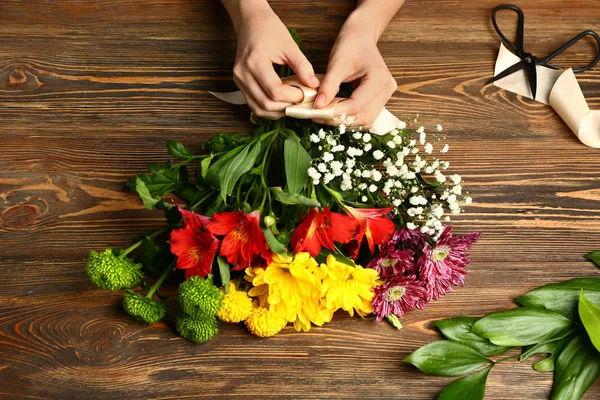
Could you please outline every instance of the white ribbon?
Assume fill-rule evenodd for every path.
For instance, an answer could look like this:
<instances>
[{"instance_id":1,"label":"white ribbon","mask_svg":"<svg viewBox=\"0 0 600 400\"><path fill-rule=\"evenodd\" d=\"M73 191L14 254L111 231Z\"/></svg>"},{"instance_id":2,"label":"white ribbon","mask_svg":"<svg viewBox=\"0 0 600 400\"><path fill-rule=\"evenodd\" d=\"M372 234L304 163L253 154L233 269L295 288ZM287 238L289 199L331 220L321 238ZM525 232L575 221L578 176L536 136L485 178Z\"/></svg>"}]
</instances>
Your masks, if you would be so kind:
<instances>
[{"instance_id":1,"label":"white ribbon","mask_svg":"<svg viewBox=\"0 0 600 400\"><path fill-rule=\"evenodd\" d=\"M288 107L283 112L273 114L275 118L279 118L287 116L299 119L310 119L335 120L335 108L338 103L347 99L336 97L329 105L323 108L314 108L314 101L318 93L317 89L307 87L300 83L296 76L292 76L287 78L281 79L283 83L297 88L301 90L303 94L303 99L298 103ZM384 108L372 124L369 130L372 133L380 135L385 134L395 129L401 121L390 112ZM247 104L246 100L240 91L226 93L214 92L209 92L214 96L228 103L238 105ZM252 114L251 119L254 123L258 122L257 118ZM323 77L319 76L320 80Z\"/></svg>"},{"instance_id":2,"label":"white ribbon","mask_svg":"<svg viewBox=\"0 0 600 400\"><path fill-rule=\"evenodd\" d=\"M572 130L582 143L591 147L600 148L600 111L591 111L572 69L562 70L554 70L537 64L537 92L535 100L551 106ZM520 70L493 83L497 86L531 99L533 98L526 74L524 70ZM509 67L520 61L519 57L514 54L502 44L501 45L495 68L495 76Z\"/></svg>"}]
</instances>

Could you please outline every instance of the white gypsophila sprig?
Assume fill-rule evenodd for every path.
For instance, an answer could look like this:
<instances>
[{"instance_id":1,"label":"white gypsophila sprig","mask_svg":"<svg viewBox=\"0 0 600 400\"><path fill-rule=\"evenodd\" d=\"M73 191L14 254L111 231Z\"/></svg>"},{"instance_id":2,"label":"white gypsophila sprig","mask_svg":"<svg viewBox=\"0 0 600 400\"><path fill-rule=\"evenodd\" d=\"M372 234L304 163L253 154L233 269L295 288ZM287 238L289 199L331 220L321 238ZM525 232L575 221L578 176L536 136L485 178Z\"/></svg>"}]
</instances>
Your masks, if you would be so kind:
<instances>
[{"instance_id":1,"label":"white gypsophila sprig","mask_svg":"<svg viewBox=\"0 0 600 400\"><path fill-rule=\"evenodd\" d=\"M449 222L450 214L460 214L463 210L462 206L472 203L471 197L463 194L462 178L457 174L446 174L451 163L433 156L435 152L443 154L449 151L449 146L445 144L438 147L439 139L434 135L428 135L424 125L412 130L405 122L399 123L396 129L385 135L379 136L351 127L353 123L339 117L346 123L327 131L321 130L310 135L309 140L318 146L318 154L312 161L308 173L314 185L324 184L347 193L345 198L354 199L355 203L376 207L393 207L393 213L402 217L407 227L420 230L431 235L438 235L443 228L443 222ZM442 125L436 125L437 133L443 130Z\"/></svg>"}]
</instances>

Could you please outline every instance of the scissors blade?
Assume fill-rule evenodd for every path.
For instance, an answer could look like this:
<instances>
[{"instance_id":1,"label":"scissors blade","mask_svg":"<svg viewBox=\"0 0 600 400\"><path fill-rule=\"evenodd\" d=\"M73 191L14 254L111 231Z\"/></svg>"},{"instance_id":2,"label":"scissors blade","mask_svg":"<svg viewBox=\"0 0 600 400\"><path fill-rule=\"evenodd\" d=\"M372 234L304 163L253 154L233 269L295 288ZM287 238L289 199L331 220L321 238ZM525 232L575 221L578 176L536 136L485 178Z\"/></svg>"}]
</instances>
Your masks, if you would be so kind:
<instances>
[{"instance_id":1,"label":"scissors blade","mask_svg":"<svg viewBox=\"0 0 600 400\"><path fill-rule=\"evenodd\" d=\"M536 66L535 62L532 62L528 63L524 63L524 68L526 72L529 84L532 94L534 100L536 99L537 85L537 73Z\"/></svg>"},{"instance_id":2,"label":"scissors blade","mask_svg":"<svg viewBox=\"0 0 600 400\"><path fill-rule=\"evenodd\" d=\"M520 61L515 64L501 72L497 75L493 77L486 82L486 85L490 84L494 82L512 74L524 68L524 62Z\"/></svg>"}]
</instances>

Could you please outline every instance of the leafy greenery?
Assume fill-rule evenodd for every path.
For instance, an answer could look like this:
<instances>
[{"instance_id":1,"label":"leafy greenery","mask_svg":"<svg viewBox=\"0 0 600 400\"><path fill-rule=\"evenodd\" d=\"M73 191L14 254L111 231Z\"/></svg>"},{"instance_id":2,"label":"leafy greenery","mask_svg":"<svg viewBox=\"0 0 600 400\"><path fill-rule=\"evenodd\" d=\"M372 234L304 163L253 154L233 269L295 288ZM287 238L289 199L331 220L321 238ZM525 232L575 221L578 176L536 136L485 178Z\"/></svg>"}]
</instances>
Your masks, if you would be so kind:
<instances>
[{"instance_id":1,"label":"leafy greenery","mask_svg":"<svg viewBox=\"0 0 600 400\"><path fill-rule=\"evenodd\" d=\"M499 359L486 358L506 353L515 347L522 347L520 362L524 362L534 355L548 354L547 358L533 364L532 368L539 372L554 371L555 376L551 399L562 400L578 400L600 375L600 352L597 347L600 336L600 307L589 298L597 299L600 294L600 278L582 279L574 279L560 283L543 286L515 299L522 307L506 311L495 312L482 317L458 317L437 321L435 325L447 339L431 343L419 349L407 357L404 361L413 364L423 372L443 376L466 375L449 384L439 395L437 399L450 400L483 400L487 377L494 364L519 357L509 355Z\"/></svg>"}]
</instances>

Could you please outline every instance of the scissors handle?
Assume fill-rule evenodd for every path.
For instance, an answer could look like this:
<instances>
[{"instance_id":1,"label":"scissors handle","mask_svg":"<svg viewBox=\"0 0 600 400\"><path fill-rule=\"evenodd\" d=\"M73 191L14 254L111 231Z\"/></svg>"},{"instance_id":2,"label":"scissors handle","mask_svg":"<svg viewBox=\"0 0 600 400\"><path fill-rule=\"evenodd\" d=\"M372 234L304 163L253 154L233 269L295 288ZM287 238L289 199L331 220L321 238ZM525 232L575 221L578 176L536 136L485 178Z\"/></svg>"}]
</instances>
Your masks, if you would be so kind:
<instances>
[{"instance_id":1,"label":"scissors handle","mask_svg":"<svg viewBox=\"0 0 600 400\"><path fill-rule=\"evenodd\" d=\"M573 68L574 73L580 73L589 70L595 66L600 60L600 36L596 32L589 30L582 32L576 36L556 50L547 56L543 58L538 59L538 63L545 66L549 67L553 69L560 69L560 68L548 62L562 53L577 42L585 37L590 36L594 38L598 46L598 52L595 59L589 64L583 67L579 68Z\"/></svg>"},{"instance_id":2,"label":"scissors handle","mask_svg":"<svg viewBox=\"0 0 600 400\"><path fill-rule=\"evenodd\" d=\"M504 42L515 52L521 57L525 56L524 47L524 14L522 10L517 6L508 4L502 4L495 7L492 12L492 22L495 29L497 33ZM497 12L501 10L510 10L516 12L518 15L517 34L516 43L514 43L505 36L500 29L497 23L496 16Z\"/></svg>"}]
</instances>

